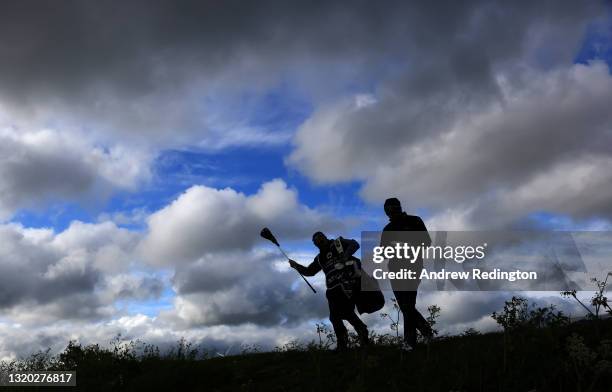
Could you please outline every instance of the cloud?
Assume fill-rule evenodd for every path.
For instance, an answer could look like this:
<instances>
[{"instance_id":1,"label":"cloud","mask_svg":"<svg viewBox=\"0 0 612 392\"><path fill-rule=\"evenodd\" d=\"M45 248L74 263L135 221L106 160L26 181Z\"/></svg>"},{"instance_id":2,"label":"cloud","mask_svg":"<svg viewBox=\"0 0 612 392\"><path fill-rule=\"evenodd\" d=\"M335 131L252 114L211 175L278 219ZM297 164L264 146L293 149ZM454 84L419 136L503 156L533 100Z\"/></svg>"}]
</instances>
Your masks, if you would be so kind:
<instances>
[{"instance_id":1,"label":"cloud","mask_svg":"<svg viewBox=\"0 0 612 392\"><path fill-rule=\"evenodd\" d=\"M317 64L336 61L348 63L355 58L366 59L361 50L387 46L383 38L392 37L383 24L368 22L373 12L364 6L354 8L323 3L288 4L278 1L268 1L256 4L226 3L221 8L210 2L188 1L178 5L170 1L136 2L119 7L88 1L63 3L50 9L38 3L5 3L0 10L0 56L5 60L0 67L0 103L10 114L12 123L29 124L53 123L72 129L88 124L88 128L107 137L136 140L156 145L175 146L205 140L210 132L223 139L224 130L231 130L239 118L246 120L254 113L242 111L243 105L237 105L245 89L258 92L277 84L303 61ZM316 72L316 78L327 74L326 80L330 81L346 72L336 71L333 77L329 68L324 72ZM215 146L243 141L231 134L225 143L215 139ZM234 102L220 112L217 102L229 98ZM382 9L380 19L389 15Z\"/></svg>"},{"instance_id":2,"label":"cloud","mask_svg":"<svg viewBox=\"0 0 612 392\"><path fill-rule=\"evenodd\" d=\"M602 204L594 203L592 192L585 192L587 185L599 186L606 182L605 170L588 180L584 179L598 165L606 165L611 152L606 146L610 144L612 118L605 102L612 98L612 78L605 63L595 63L590 65L578 65L544 74L524 76L527 87L514 90L510 87L505 91L503 101L462 119L440 136L406 145L404 157L394 167L378 168L378 175L364 187L363 193L368 198L380 198L393 187L410 200L423 200L426 207L441 207L482 196L489 197L492 192L509 193L508 199L520 198L524 209L553 207L554 212L582 212L586 214L605 211ZM579 199L565 206L556 198ZM399 175L412 180L399 183L393 179ZM442 192L451 188L454 192ZM598 189L609 194L604 188Z\"/></svg>"},{"instance_id":3,"label":"cloud","mask_svg":"<svg viewBox=\"0 0 612 392\"><path fill-rule=\"evenodd\" d=\"M117 146L106 149L99 147L74 135L67 135L53 130L21 131L14 128L0 128L0 176L3 180L0 184L0 220L9 219L19 208L35 208L42 203L50 201L65 200L79 201L86 204L96 200L101 200L117 189L134 190L151 176L148 165L152 156L141 150L127 150L122 146Z\"/></svg>"},{"instance_id":4,"label":"cloud","mask_svg":"<svg viewBox=\"0 0 612 392\"><path fill-rule=\"evenodd\" d=\"M262 241L259 235L260 230L265 226L269 226L284 239L300 239L309 238L317 230L336 229L344 225L335 218L300 204L295 190L288 187L283 180L277 179L262 184L261 188L254 195L246 195L229 188L217 189L199 185L188 189L169 205L154 213L148 219L148 228L146 236L139 247L147 260L157 264L174 265L181 262L191 262L206 254L228 251L251 249L256 243Z\"/></svg>"},{"instance_id":5,"label":"cloud","mask_svg":"<svg viewBox=\"0 0 612 392\"><path fill-rule=\"evenodd\" d=\"M162 258L164 271L173 272L174 307L162 311L160 315L169 328L189 329L204 327L236 326L246 324L267 328L284 325L289 329L309 320L325 317L327 310L326 303L303 286L294 271L278 267L278 254L258 250L259 231L264 224L277 228L284 238L301 240L319 228L337 228L343 226L336 218L299 204L297 192L280 180L274 180L263 184L257 193L248 196L228 188L220 190L201 186L192 187L166 207L147 217L148 229L146 233L118 227L112 220L95 223L73 222L64 231L56 232L51 229L31 229L15 223L0 225L0 306L5 320L35 329L41 326L71 321L76 324L86 320L92 323L110 322L124 316L126 311L117 302L126 300L135 303L158 298L167 287L163 271L144 264L141 255ZM201 234L215 232L217 237Z\"/></svg>"},{"instance_id":6,"label":"cloud","mask_svg":"<svg viewBox=\"0 0 612 392\"><path fill-rule=\"evenodd\" d=\"M89 224L74 221L65 231L57 233L50 229L29 229L17 224L0 224L0 307L4 315L17 322L37 325L60 320L97 319L110 317L118 312L114 305L116 300L126 298L145 299L158 297L164 284L158 277L145 274L132 274L131 269L138 266L132 256L139 235L120 228L111 223Z\"/></svg>"},{"instance_id":7,"label":"cloud","mask_svg":"<svg viewBox=\"0 0 612 392\"><path fill-rule=\"evenodd\" d=\"M145 275L129 274L130 273L111 276L107 277L106 288L110 300L122 299L145 300L153 298L159 298L164 288L164 285L160 278L154 275L150 276Z\"/></svg>"},{"instance_id":8,"label":"cloud","mask_svg":"<svg viewBox=\"0 0 612 392\"><path fill-rule=\"evenodd\" d=\"M176 346L181 337L193 343L202 350L214 355L221 353L238 354L248 345L256 345L262 349L269 350L288 343L296 339L306 342L315 339L315 327L308 322L293 326L273 326L263 328L250 324L231 326L222 325L211 327L180 329L158 317L150 317L140 313L98 323L59 323L29 327L0 321L0 361L26 357L35 352L49 348L53 354L63 351L71 339L76 340L82 344L98 344L103 347L112 347L113 342L117 341L117 336L121 333L120 342L127 342L138 339L142 342L158 345L163 354Z\"/></svg>"},{"instance_id":9,"label":"cloud","mask_svg":"<svg viewBox=\"0 0 612 392\"><path fill-rule=\"evenodd\" d=\"M392 195L401 197L407 209L426 208L434 212L434 220L448 219L462 227L488 227L512 223L533 212L544 211L580 218L610 217L609 200L612 195L609 173L612 118L607 104L612 98L612 80L606 63L594 62L587 65L576 64L545 71L526 69L520 77L502 72L497 74L497 93L489 103L460 106L461 98L450 89L441 101L426 109L427 99L401 100L405 105L400 107L396 98L378 98L376 102L364 107L349 100L321 109L300 128L295 138L296 148L287 161L296 166L318 181L331 182L361 179L365 182L360 194L368 201L379 202Z\"/></svg>"},{"instance_id":10,"label":"cloud","mask_svg":"<svg viewBox=\"0 0 612 392\"><path fill-rule=\"evenodd\" d=\"M276 145L287 142L291 129L274 130L253 123L262 107L252 103L277 86L289 86L290 93L307 97L318 110L294 138L296 148L287 161L318 182L365 181L364 198L379 201L382 193L401 193L417 206L422 196L402 189L396 192L388 172L412 172L414 165L405 155L421 155L420 149L440 140L461 125L502 105L509 95L520 95L533 81L571 62L586 26L601 10L597 3L554 2L516 3L480 1L450 2L441 7L395 2L376 7L366 2L349 5L326 2L288 4L276 1L218 6L207 2L135 2L119 7L89 1L61 3L48 12L45 4L5 3L0 11L0 92L0 124L25 129L57 128L68 138L84 130L97 145L115 146L103 154L102 161L120 162L98 177L75 163L87 159L87 149L48 168L70 166L73 177L61 177L62 170L49 170L43 178L61 178L42 189L44 197L71 197L101 178L123 188L146 171L148 160L135 154L132 146L149 151L194 145L212 151L233 146ZM0 201L7 215L40 189L33 186L27 193L8 193ZM442 192L434 185L420 188L434 203ZM472 182L480 174L471 172L454 181ZM472 193L459 188L455 194L469 200ZM367 90L355 99L345 97L359 89ZM505 93L501 79L518 92ZM489 182L472 188L487 193ZM425 162L423 171L441 169ZM126 176L118 169L127 167L134 169Z\"/></svg>"},{"instance_id":11,"label":"cloud","mask_svg":"<svg viewBox=\"0 0 612 392\"><path fill-rule=\"evenodd\" d=\"M0 303L3 308L12 306L26 300L33 300L37 302L46 303L83 291L92 290L98 278L97 272L89 267L80 251L69 254L62 254L49 245L50 233L45 233L45 241L40 241L37 237L42 233L37 231L32 234L17 225L4 225L1 229L2 244L0 269L2 268L0 275L2 281L1 288Z\"/></svg>"},{"instance_id":12,"label":"cloud","mask_svg":"<svg viewBox=\"0 0 612 392\"><path fill-rule=\"evenodd\" d=\"M178 267L173 280L174 288L177 293L175 301L175 314L182 323L193 326L204 325L237 325L247 323L266 327L282 325L293 326L308 320L327 318L327 307L324 298L311 292L293 270L278 271L272 262L279 257L266 252L254 252L252 253L237 253L230 255L215 255L204 257L191 265ZM320 286L318 291L323 292L325 287ZM313 260L306 260L307 264Z\"/></svg>"},{"instance_id":13,"label":"cloud","mask_svg":"<svg viewBox=\"0 0 612 392\"><path fill-rule=\"evenodd\" d=\"M175 346L178 340L184 338L213 353L222 352L239 353L244 346L255 344L266 351L298 339L301 343L317 339L314 321L305 321L294 324L271 325L263 327L255 324L223 325L208 326L178 325L174 319L162 316L154 317L138 314L134 314L93 323L84 323L77 321L35 325L23 325L0 321L0 360L29 355L34 352L51 348L52 353L62 352L70 339L75 339L84 344L99 344L105 347L111 346L110 342L120 334L122 342L139 339L147 343L158 345L163 352ZM441 306L441 313L436 327L442 335L461 333L472 326L483 333L500 329L490 315L492 311L500 311L503 307L503 302L510 299L511 293L454 292L420 293L416 307L425 315L427 305L434 304ZM547 293L522 293L539 306L547 306L552 303L558 305L558 309L573 316L584 314L578 305ZM379 333L395 333L390 330L388 321L382 319L377 314L364 317L370 329ZM388 300L392 294L386 293Z\"/></svg>"},{"instance_id":14,"label":"cloud","mask_svg":"<svg viewBox=\"0 0 612 392\"><path fill-rule=\"evenodd\" d=\"M173 310L164 313L179 325L192 326L238 325L248 323L267 327L282 324L293 325L308 319L324 317L327 312L325 302L301 285L294 289L298 277L293 271L279 270L273 262L279 255L257 250L264 241L259 235L261 228L269 225L281 240L308 240L316 230L337 230L345 226L337 218L300 204L296 190L289 188L283 180L277 179L262 184L258 191L249 196L229 188L219 189L202 186L192 186L167 206L152 214L147 220L147 231L139 247L144 259L156 265L174 267L173 287L176 293Z\"/></svg>"},{"instance_id":15,"label":"cloud","mask_svg":"<svg viewBox=\"0 0 612 392\"><path fill-rule=\"evenodd\" d=\"M381 79L369 93L371 104L365 107L352 99L344 99L337 103L325 102L297 134L295 141L297 149L290 158L289 162L298 166L315 179L321 181L346 181L367 176L367 168L376 167L380 160L394 162L404 154L403 147L428 137L433 138L445 133L457 120L478 110L492 101L499 101L502 92L498 80L501 75L520 82L523 72L533 70L546 71L560 65L571 64L588 22L593 19L595 9L567 2L554 4L546 2L527 4L523 3L461 2L436 9L428 5L410 7L406 14L399 13L404 19L403 44L397 46L396 51L403 54L405 61L398 64L396 71ZM337 165L338 159L351 167ZM562 36L564 45L556 44ZM316 143L327 139L331 143ZM529 79L521 84L528 87Z\"/></svg>"},{"instance_id":16,"label":"cloud","mask_svg":"<svg viewBox=\"0 0 612 392\"><path fill-rule=\"evenodd\" d=\"M220 7L211 2L185 1L178 5L171 1L144 2L138 1L119 6L91 1L70 1L50 6L33 2L5 3L0 10L0 56L4 60L0 66L0 105L10 112L13 123L32 124L51 123L67 128L80 128L87 124L89 130L110 137L157 145L174 146L206 140L211 131L222 139L224 133L214 129L232 130L238 119L249 120L254 113L244 110L244 91L259 93L286 82L314 97L337 96L338 92L394 72L392 64L407 65L421 76L413 79L411 90L419 96L439 86L460 82L464 87L489 89L488 83L473 83L489 76L495 61L503 61L522 53L529 53L536 62L546 65L571 56L584 20L598 11L597 5L549 1L528 4L484 1L450 2L436 8L424 3L410 4L398 1L379 6L366 2L347 4L336 2L301 2L292 4L274 0L247 4L231 1ZM224 144L242 139L230 136ZM222 111L217 103L228 99Z\"/></svg>"}]
</instances>

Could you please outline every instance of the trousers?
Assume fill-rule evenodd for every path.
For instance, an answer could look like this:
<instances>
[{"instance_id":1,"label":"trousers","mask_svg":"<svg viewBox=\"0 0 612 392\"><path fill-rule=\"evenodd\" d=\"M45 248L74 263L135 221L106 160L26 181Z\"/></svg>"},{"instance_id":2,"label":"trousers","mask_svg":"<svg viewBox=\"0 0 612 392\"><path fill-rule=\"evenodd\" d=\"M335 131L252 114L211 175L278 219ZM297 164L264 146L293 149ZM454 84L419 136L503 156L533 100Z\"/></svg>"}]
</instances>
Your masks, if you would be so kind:
<instances>
[{"instance_id":1,"label":"trousers","mask_svg":"<svg viewBox=\"0 0 612 392\"><path fill-rule=\"evenodd\" d=\"M420 312L416 308L417 291L411 291L395 290L393 291L403 316L404 330L404 341L412 347L416 347L417 335L417 329L425 336L429 336L431 333L431 328L426 320Z\"/></svg>"},{"instance_id":2,"label":"trousers","mask_svg":"<svg viewBox=\"0 0 612 392\"><path fill-rule=\"evenodd\" d=\"M329 318L335 333L337 341L337 345L339 349L343 349L347 347L348 341L348 332L344 324L343 320L348 321L353 327L363 343L366 343L368 338L368 332L366 324L361 320L355 312L355 301L345 293L341 285L326 290L326 296L328 300L329 310Z\"/></svg>"}]
</instances>

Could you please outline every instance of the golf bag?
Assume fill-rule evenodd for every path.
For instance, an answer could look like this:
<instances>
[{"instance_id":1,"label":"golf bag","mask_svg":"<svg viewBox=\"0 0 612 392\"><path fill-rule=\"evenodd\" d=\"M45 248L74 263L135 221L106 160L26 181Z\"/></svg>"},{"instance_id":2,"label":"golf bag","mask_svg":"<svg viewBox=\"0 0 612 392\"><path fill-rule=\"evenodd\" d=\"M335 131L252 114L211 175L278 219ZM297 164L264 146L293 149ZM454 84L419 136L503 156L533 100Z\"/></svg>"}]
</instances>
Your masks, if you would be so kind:
<instances>
[{"instance_id":1,"label":"golf bag","mask_svg":"<svg viewBox=\"0 0 612 392\"><path fill-rule=\"evenodd\" d=\"M385 302L384 296L379 286L378 281L362 270L361 273L361 284L369 289L364 291L361 286L355 299L357 310L359 314L368 313L373 313L382 309Z\"/></svg>"},{"instance_id":2,"label":"golf bag","mask_svg":"<svg viewBox=\"0 0 612 392\"><path fill-rule=\"evenodd\" d=\"M351 294L355 303L357 310L359 314L368 313L373 313L383 308L385 301L384 296L380 288L377 280L372 278L367 272L363 271L361 267L361 260L352 255L345 259L342 270L351 269L354 271L353 277L354 281ZM341 238L334 240L334 249L339 256L343 253ZM336 268L341 267L336 264Z\"/></svg>"}]
</instances>

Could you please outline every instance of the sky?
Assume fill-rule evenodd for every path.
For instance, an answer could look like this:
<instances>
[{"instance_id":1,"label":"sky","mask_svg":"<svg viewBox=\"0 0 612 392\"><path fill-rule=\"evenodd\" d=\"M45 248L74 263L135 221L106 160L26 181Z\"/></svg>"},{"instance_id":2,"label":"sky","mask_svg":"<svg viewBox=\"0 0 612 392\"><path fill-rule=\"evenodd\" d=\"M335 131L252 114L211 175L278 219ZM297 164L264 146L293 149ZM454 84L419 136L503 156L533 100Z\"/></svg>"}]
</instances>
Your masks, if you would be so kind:
<instances>
[{"instance_id":1,"label":"sky","mask_svg":"<svg viewBox=\"0 0 612 392\"><path fill-rule=\"evenodd\" d=\"M262 226L271 227L292 257L306 264L316 255L310 239L314 230L358 239L361 231L381 229L386 222L381 205L388 196L401 198L405 211L422 216L429 230L485 230L527 228L559 230L610 230L612 218L612 13L609 2L542 1L384 2L180 1L2 1L0 9L0 359L16 358L48 347L60 352L70 340L104 344L120 333L125 340L138 339L163 346L184 338L220 350L254 344L269 348L296 339L313 340L316 323L328 318L324 296L313 295L276 252L258 237ZM440 293L419 293L419 309L435 303L442 307L440 326L442 333L458 333L470 327L488 331L496 327L490 312L500 309L510 293ZM531 293L534 301L553 303L576 315L581 310L553 293ZM388 324L375 314L365 319L378 333L390 332ZM324 281L318 276L313 283L323 291Z\"/></svg>"}]
</instances>

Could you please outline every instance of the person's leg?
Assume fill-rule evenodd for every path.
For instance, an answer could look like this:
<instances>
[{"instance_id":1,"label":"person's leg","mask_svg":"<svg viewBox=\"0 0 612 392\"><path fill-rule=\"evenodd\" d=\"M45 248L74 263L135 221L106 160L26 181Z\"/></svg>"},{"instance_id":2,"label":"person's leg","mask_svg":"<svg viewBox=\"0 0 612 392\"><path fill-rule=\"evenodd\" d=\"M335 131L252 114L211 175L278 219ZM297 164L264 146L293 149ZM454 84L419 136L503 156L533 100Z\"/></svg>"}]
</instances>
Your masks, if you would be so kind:
<instances>
[{"instance_id":1,"label":"person's leg","mask_svg":"<svg viewBox=\"0 0 612 392\"><path fill-rule=\"evenodd\" d=\"M355 310L356 306L355 299L358 294L360 288L358 284L354 284L352 292L352 296L345 296L345 301L343 301L344 313L344 319L348 321L353 327L357 333L359 337L361 345L364 346L369 344L369 332L366 324L362 321L358 315Z\"/></svg>"},{"instance_id":2,"label":"person's leg","mask_svg":"<svg viewBox=\"0 0 612 392\"><path fill-rule=\"evenodd\" d=\"M417 312L415 307L416 303L416 291L396 291L394 293L403 316L404 332L404 339L405 343L409 344L412 348L416 347L416 342Z\"/></svg>"},{"instance_id":3,"label":"person's leg","mask_svg":"<svg viewBox=\"0 0 612 392\"><path fill-rule=\"evenodd\" d=\"M326 295L327 296L330 314L329 318L336 336L338 350L343 350L347 348L348 344L348 332L343 322L343 309L341 301L341 297L338 296L337 290L331 289L332 290L327 290Z\"/></svg>"},{"instance_id":4,"label":"person's leg","mask_svg":"<svg viewBox=\"0 0 612 392\"><path fill-rule=\"evenodd\" d=\"M333 319L332 324L336 333L339 342L343 339L348 343L348 333L342 320L348 321L353 327L359 336L360 342L363 346L367 345L369 342L369 332L367 326L359 317L355 312L355 304L344 292L340 286L328 291L328 298L330 306L330 315L333 315Z\"/></svg>"},{"instance_id":5,"label":"person's leg","mask_svg":"<svg viewBox=\"0 0 612 392\"><path fill-rule=\"evenodd\" d=\"M352 309L346 313L345 318L353 327L357 333L359 337L362 346L369 345L369 332L367 326Z\"/></svg>"},{"instance_id":6,"label":"person's leg","mask_svg":"<svg viewBox=\"0 0 612 392\"><path fill-rule=\"evenodd\" d=\"M433 338L433 331L429 323L418 310L417 311L415 307L415 319L417 324L416 327L421 334L421 335L427 339L429 339Z\"/></svg>"},{"instance_id":7,"label":"person's leg","mask_svg":"<svg viewBox=\"0 0 612 392\"><path fill-rule=\"evenodd\" d=\"M403 315L404 327L404 339L407 344L414 348L416 345L416 331L419 330L424 337L432 337L432 332L428 322L416 308L417 291L394 291L398 304Z\"/></svg>"}]
</instances>

